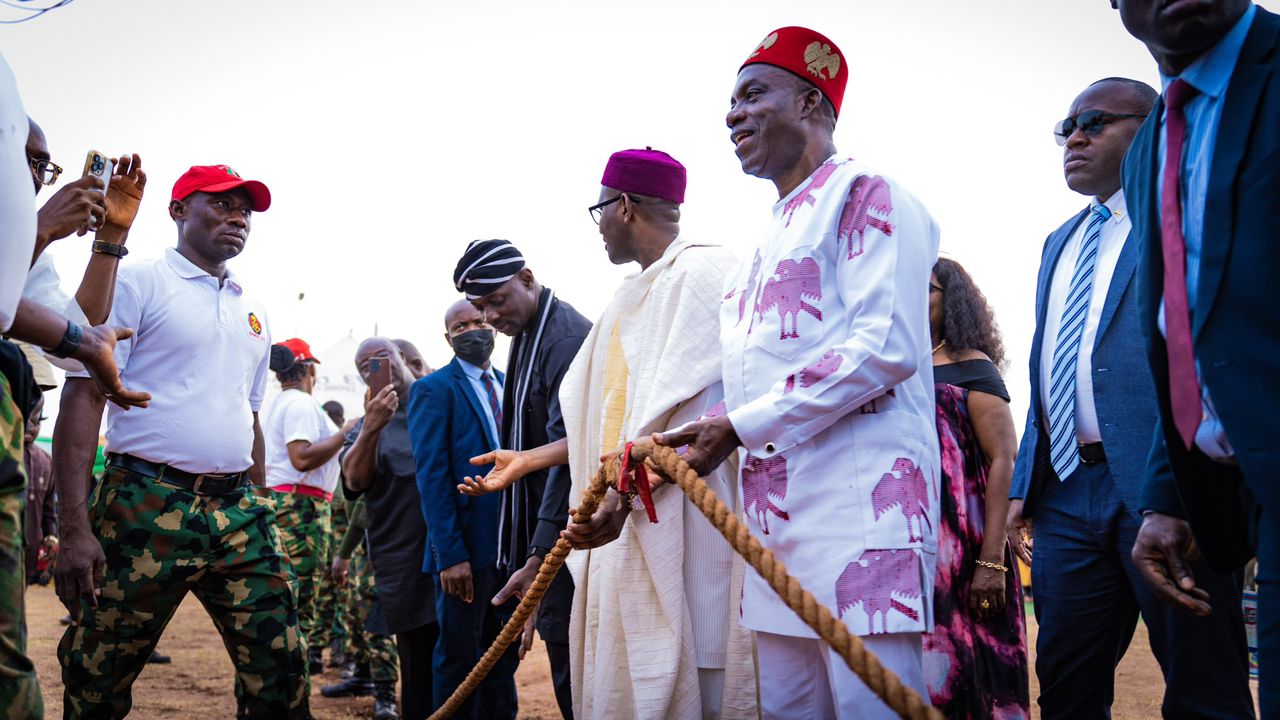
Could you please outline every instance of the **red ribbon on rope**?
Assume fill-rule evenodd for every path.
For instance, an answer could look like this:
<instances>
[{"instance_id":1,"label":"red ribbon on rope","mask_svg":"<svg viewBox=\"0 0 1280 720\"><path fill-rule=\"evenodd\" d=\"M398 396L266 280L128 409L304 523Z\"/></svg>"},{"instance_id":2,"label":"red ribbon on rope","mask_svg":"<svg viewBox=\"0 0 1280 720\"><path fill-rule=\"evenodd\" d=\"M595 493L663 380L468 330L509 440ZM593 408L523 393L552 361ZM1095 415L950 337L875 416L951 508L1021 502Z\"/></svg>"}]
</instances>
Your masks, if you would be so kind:
<instances>
[{"instance_id":1,"label":"red ribbon on rope","mask_svg":"<svg viewBox=\"0 0 1280 720\"><path fill-rule=\"evenodd\" d=\"M618 482L618 491L624 493L632 493L633 473L634 479L635 491L638 495L651 523L658 523L656 509L653 503L650 484L645 465L643 461L634 466L631 465L631 454L634 443L628 442L625 446Z\"/></svg>"}]
</instances>

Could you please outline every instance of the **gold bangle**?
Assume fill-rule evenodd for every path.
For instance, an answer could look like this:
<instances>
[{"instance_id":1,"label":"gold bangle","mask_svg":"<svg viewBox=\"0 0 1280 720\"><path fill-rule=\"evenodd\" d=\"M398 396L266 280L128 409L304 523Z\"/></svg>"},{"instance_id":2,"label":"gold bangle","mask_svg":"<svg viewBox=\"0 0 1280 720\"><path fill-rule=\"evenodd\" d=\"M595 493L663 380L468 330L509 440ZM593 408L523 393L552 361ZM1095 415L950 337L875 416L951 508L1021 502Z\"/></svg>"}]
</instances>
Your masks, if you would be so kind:
<instances>
[{"instance_id":1,"label":"gold bangle","mask_svg":"<svg viewBox=\"0 0 1280 720\"><path fill-rule=\"evenodd\" d=\"M997 563L993 563L979 559L975 561L977 565L1002 572L1008 572L1008 567Z\"/></svg>"}]
</instances>

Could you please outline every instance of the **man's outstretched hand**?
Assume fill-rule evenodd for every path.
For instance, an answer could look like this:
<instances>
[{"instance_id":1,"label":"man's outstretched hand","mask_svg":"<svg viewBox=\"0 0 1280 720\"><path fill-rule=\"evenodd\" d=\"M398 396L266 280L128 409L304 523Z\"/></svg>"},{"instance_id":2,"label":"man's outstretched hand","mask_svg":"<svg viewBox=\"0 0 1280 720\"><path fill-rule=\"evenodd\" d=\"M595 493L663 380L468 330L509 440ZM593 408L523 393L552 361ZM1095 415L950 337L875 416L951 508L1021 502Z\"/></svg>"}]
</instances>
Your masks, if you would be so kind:
<instances>
[{"instance_id":1,"label":"man's outstretched hand","mask_svg":"<svg viewBox=\"0 0 1280 720\"><path fill-rule=\"evenodd\" d=\"M83 327L80 345L71 357L81 362L92 378L104 397L125 409L132 407L147 407L151 396L147 393L127 390L123 385L114 356L114 349L117 342L131 337L135 334L133 329L101 325L89 327Z\"/></svg>"},{"instance_id":2,"label":"man's outstretched hand","mask_svg":"<svg viewBox=\"0 0 1280 720\"><path fill-rule=\"evenodd\" d=\"M741 444L736 431L726 416L718 416L691 423L676 431L663 433L655 433L652 438L656 444L676 448L688 446L688 450L682 457L700 476L706 476L728 458Z\"/></svg>"},{"instance_id":3,"label":"man's outstretched hand","mask_svg":"<svg viewBox=\"0 0 1280 720\"><path fill-rule=\"evenodd\" d=\"M457 487L462 494L475 497L504 489L528 473L527 464L519 451L500 449L470 459L471 464L478 466L492 464L494 466L486 476L466 476Z\"/></svg>"},{"instance_id":4,"label":"man's outstretched hand","mask_svg":"<svg viewBox=\"0 0 1280 720\"><path fill-rule=\"evenodd\" d=\"M1200 556L1189 523L1171 516L1153 512L1145 515L1131 554L1134 564L1159 599L1199 616L1208 616L1212 609L1208 601L1209 595L1204 589L1196 586L1190 563Z\"/></svg>"}]
</instances>

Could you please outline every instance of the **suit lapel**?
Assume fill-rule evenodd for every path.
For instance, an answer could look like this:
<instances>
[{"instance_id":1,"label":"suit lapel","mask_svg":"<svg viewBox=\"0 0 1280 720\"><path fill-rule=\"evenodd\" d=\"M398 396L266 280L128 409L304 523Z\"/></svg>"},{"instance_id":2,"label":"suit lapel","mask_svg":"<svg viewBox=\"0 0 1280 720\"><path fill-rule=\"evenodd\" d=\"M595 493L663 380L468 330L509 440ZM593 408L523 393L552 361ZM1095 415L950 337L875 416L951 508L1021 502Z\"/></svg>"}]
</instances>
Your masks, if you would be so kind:
<instances>
[{"instance_id":1,"label":"suit lapel","mask_svg":"<svg viewBox=\"0 0 1280 720\"><path fill-rule=\"evenodd\" d=\"M1137 264L1137 243L1136 238L1126 237L1105 297L1105 301L1096 332L1094 345L1095 349L1101 341L1132 278Z\"/></svg>"},{"instance_id":2,"label":"suit lapel","mask_svg":"<svg viewBox=\"0 0 1280 720\"><path fill-rule=\"evenodd\" d=\"M1036 322L1031 355L1031 383L1033 391L1032 401L1037 409L1037 415L1043 415L1041 404L1042 391L1040 381L1042 376L1041 359L1043 350L1045 321L1052 282L1056 267L1065 246L1078 229L1080 224L1089 212L1087 207L1048 238L1037 281Z\"/></svg>"},{"instance_id":3,"label":"suit lapel","mask_svg":"<svg viewBox=\"0 0 1280 720\"><path fill-rule=\"evenodd\" d=\"M1163 100L1159 100L1131 144L1125 159L1126 177L1130 184L1125 187L1126 202L1133 226L1126 244L1134 244L1140 269L1138 273L1139 309L1144 326L1155 327L1163 290L1163 267L1160 230L1160 213L1157 201L1157 189L1159 126L1164 110Z\"/></svg>"},{"instance_id":4,"label":"suit lapel","mask_svg":"<svg viewBox=\"0 0 1280 720\"><path fill-rule=\"evenodd\" d=\"M484 431L485 436L492 449L497 449L499 445L492 432L489 420L483 409L470 381L465 372L456 361L450 364L453 369L453 379L462 395L467 399L468 403Z\"/></svg>"},{"instance_id":5,"label":"suit lapel","mask_svg":"<svg viewBox=\"0 0 1280 720\"><path fill-rule=\"evenodd\" d=\"M1206 201L1199 276L1194 300L1193 323L1193 339L1198 337L1210 312L1214 298L1222 280L1234 241L1234 210L1232 200L1238 173L1253 126L1257 120L1256 111L1272 69L1271 65L1259 63L1262 57L1275 43L1275 30L1260 11L1247 38L1227 89L1216 139Z\"/></svg>"}]
</instances>

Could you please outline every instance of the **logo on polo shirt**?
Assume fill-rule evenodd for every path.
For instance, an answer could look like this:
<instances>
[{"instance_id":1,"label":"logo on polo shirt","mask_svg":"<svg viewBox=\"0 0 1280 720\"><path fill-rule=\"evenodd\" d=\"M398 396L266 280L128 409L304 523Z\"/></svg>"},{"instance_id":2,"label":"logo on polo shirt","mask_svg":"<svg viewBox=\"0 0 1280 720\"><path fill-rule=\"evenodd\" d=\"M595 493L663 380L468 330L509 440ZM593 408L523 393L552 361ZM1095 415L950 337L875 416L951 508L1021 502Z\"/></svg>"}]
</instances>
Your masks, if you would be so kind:
<instances>
[{"instance_id":1,"label":"logo on polo shirt","mask_svg":"<svg viewBox=\"0 0 1280 720\"><path fill-rule=\"evenodd\" d=\"M248 316L248 325L255 335L261 335L262 329L262 324L256 314L251 312Z\"/></svg>"}]
</instances>

